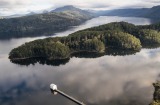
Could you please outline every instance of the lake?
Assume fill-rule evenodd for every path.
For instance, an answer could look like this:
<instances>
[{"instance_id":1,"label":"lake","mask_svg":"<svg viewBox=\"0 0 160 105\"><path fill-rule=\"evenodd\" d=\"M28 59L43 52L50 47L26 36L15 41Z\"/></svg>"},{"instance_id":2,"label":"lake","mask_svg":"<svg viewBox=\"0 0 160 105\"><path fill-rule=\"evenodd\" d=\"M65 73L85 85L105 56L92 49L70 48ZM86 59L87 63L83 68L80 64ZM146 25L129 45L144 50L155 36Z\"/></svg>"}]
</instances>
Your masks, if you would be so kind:
<instances>
[{"instance_id":1,"label":"lake","mask_svg":"<svg viewBox=\"0 0 160 105\"><path fill-rule=\"evenodd\" d=\"M5 40L0 40L0 105L64 105L75 105L74 103L59 95L54 96L50 91L49 86L52 82L53 83L57 84L59 89L66 93L87 104L88 105L148 105L152 100L154 89L152 83L160 79L160 48L152 49L143 49L139 52L135 54L129 55L124 55L126 54L120 56L116 55L106 55L95 58L89 57L90 58L80 57L73 57L68 60L64 63L53 65L49 62L38 62L31 64L26 65L22 65L11 63L8 57L8 53L14 48L24 43L37 39L42 39L47 37L45 36L43 37L28 38L24 38ZM63 32L57 33L52 37L59 36L65 36L76 31L98 25L105 24L111 22L115 22L124 21L139 25L151 24L152 20L144 18L126 17L115 17L102 16L90 20L79 26L71 27L73 28Z\"/></svg>"}]
</instances>

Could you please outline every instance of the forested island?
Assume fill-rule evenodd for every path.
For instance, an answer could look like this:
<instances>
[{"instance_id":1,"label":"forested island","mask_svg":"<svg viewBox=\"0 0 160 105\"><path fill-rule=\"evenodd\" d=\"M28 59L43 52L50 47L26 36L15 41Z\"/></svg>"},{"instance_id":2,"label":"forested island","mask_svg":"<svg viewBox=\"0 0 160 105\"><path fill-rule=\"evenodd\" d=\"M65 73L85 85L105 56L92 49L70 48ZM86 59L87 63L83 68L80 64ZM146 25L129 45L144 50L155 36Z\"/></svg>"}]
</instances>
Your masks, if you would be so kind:
<instances>
[{"instance_id":1,"label":"forested island","mask_svg":"<svg viewBox=\"0 0 160 105\"><path fill-rule=\"evenodd\" d=\"M9 57L12 60L17 60L31 58L36 58L41 57L52 60L62 59L66 59L70 57L73 53L80 52L89 52L100 53L105 53L106 50L115 49L120 49L124 51L136 51L136 52L140 51L142 47L146 47L148 45L150 46L155 45L159 45L160 43L160 42L159 23L150 25L140 26L136 26L136 25L125 22L115 22L107 24L78 31L69 35L65 37L61 37L49 38L37 40L27 43L24 44L16 48L15 48L10 52Z\"/></svg>"}]
</instances>

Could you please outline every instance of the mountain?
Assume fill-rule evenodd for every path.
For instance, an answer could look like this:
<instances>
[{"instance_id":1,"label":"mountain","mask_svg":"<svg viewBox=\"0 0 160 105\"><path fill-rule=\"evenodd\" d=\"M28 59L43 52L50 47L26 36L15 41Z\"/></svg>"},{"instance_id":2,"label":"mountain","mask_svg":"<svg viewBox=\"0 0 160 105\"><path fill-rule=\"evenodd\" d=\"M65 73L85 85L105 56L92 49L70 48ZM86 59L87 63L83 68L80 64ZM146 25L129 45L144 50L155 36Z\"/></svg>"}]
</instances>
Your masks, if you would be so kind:
<instances>
[{"instance_id":1,"label":"mountain","mask_svg":"<svg viewBox=\"0 0 160 105\"><path fill-rule=\"evenodd\" d=\"M40 14L32 14L20 17L12 18L0 19L0 39L7 39L15 37L17 38L20 37L31 37L43 35L52 35L57 32L63 31L71 27L72 26L78 25L89 19L94 18L88 12L74 7L73 6L71 7L75 9L74 10L68 9L67 11L63 11L55 12L57 10L61 8L59 8L54 11L44 13ZM64 8L63 6L62 8Z\"/></svg>"},{"instance_id":2,"label":"mountain","mask_svg":"<svg viewBox=\"0 0 160 105\"><path fill-rule=\"evenodd\" d=\"M92 17L95 15L93 13L83 10L82 10L71 5L68 5L63 7L57 8L56 9L51 11L51 12L55 12L60 13L60 12L65 14L78 18L76 17L87 18Z\"/></svg>"},{"instance_id":3,"label":"mountain","mask_svg":"<svg viewBox=\"0 0 160 105\"><path fill-rule=\"evenodd\" d=\"M137 17L145 15L148 10L149 9L143 8L145 9L117 9L108 11L104 11L100 14L102 15L113 16L125 16L129 17L136 16Z\"/></svg>"},{"instance_id":4,"label":"mountain","mask_svg":"<svg viewBox=\"0 0 160 105\"><path fill-rule=\"evenodd\" d=\"M26 16L30 15L34 15L39 13L31 12L27 14L26 15Z\"/></svg>"},{"instance_id":5,"label":"mountain","mask_svg":"<svg viewBox=\"0 0 160 105\"><path fill-rule=\"evenodd\" d=\"M16 18L21 17L26 15L28 14L12 14L14 15L4 16L4 18Z\"/></svg>"},{"instance_id":6,"label":"mountain","mask_svg":"<svg viewBox=\"0 0 160 105\"><path fill-rule=\"evenodd\" d=\"M150 9L149 10L144 16L145 17L153 18L158 19L160 18L160 6L155 6Z\"/></svg>"},{"instance_id":7,"label":"mountain","mask_svg":"<svg viewBox=\"0 0 160 105\"><path fill-rule=\"evenodd\" d=\"M160 19L160 6L155 6L151 8L139 8L133 9L135 8L131 9L121 9L109 10L103 11L99 11L96 13L100 15L111 16L119 16L134 17L142 17L156 19Z\"/></svg>"},{"instance_id":8,"label":"mountain","mask_svg":"<svg viewBox=\"0 0 160 105\"><path fill-rule=\"evenodd\" d=\"M71 11L82 11L82 10L71 5L67 5L67 6L60 7L55 9L56 10L52 10L52 12L58 12Z\"/></svg>"},{"instance_id":9,"label":"mountain","mask_svg":"<svg viewBox=\"0 0 160 105\"><path fill-rule=\"evenodd\" d=\"M16 18L26 16L37 14L39 13L31 12L30 13L24 14L16 14L5 16L2 17L4 18L8 18L6 19L11 18Z\"/></svg>"}]
</instances>

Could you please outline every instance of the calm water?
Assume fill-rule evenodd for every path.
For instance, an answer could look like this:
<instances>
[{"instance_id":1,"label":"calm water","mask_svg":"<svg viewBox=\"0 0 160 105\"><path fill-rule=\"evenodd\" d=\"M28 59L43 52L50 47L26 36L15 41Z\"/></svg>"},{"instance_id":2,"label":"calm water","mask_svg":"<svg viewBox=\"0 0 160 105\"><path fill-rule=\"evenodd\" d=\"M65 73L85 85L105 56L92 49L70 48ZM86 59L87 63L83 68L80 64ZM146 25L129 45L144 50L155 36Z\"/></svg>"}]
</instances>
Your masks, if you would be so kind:
<instances>
[{"instance_id":1,"label":"calm water","mask_svg":"<svg viewBox=\"0 0 160 105\"><path fill-rule=\"evenodd\" d=\"M51 82L57 84L59 89L82 101L88 105L147 105L151 102L152 98L153 90L152 83L159 79L160 69L160 48L154 49L144 49L134 55L122 56L112 56L106 55L101 57L95 58L81 58L73 57L65 63L58 66L51 66L53 65L35 63L34 65L31 64L27 66L23 65L18 65L10 62L8 58L8 54L12 48L16 47L26 42L31 41L37 39L44 38L46 37L38 37L34 38L27 38L15 39L0 41L0 105L64 105L76 105L63 97L58 95L57 96L53 96L50 91L49 86ZM83 24L79 26L63 32L55 34L55 36L64 36L69 34L78 30L111 22L120 21L125 21L136 24L140 25L145 24L150 24L151 20L143 18L105 17L100 17L90 20Z\"/></svg>"}]
</instances>

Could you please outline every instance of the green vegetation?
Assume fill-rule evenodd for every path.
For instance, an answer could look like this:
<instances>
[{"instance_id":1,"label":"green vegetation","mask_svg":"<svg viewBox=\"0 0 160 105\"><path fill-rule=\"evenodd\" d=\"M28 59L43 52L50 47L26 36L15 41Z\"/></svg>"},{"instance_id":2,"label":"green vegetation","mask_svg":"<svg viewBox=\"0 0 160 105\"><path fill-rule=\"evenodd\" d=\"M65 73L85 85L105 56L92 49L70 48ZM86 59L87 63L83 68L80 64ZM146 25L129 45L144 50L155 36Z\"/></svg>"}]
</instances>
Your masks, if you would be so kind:
<instances>
[{"instance_id":1,"label":"green vegetation","mask_svg":"<svg viewBox=\"0 0 160 105\"><path fill-rule=\"evenodd\" d=\"M105 48L105 47L104 43L99 40L95 37L94 39L89 39L83 42L83 46L82 49L88 51L95 52L93 51L98 52L104 52Z\"/></svg>"},{"instance_id":2,"label":"green vegetation","mask_svg":"<svg viewBox=\"0 0 160 105\"><path fill-rule=\"evenodd\" d=\"M40 57L36 58L32 58L17 60L11 60L11 62L19 65L24 65L22 66L26 65L24 66L35 65L37 63L44 65L48 65L55 66L64 65L69 62L70 59L59 59L55 60L49 59L43 57Z\"/></svg>"},{"instance_id":3,"label":"green vegetation","mask_svg":"<svg viewBox=\"0 0 160 105\"><path fill-rule=\"evenodd\" d=\"M160 33L158 31L149 29L142 29L144 30L140 30L139 37L142 43L143 42L145 44L160 44Z\"/></svg>"},{"instance_id":4,"label":"green vegetation","mask_svg":"<svg viewBox=\"0 0 160 105\"><path fill-rule=\"evenodd\" d=\"M155 30L160 31L160 22L157 23L149 25L138 26L139 28L146 29L151 29Z\"/></svg>"},{"instance_id":5,"label":"green vegetation","mask_svg":"<svg viewBox=\"0 0 160 105\"><path fill-rule=\"evenodd\" d=\"M31 37L43 35L52 35L56 32L58 32L66 30L72 26L79 25L85 21L94 17L89 13L85 11L79 10L81 9L77 9L73 11L71 10L67 11L55 12L51 12L39 14L37 14L26 16L21 17L4 19L0 19L0 39L12 38L25 37Z\"/></svg>"},{"instance_id":6,"label":"green vegetation","mask_svg":"<svg viewBox=\"0 0 160 105\"><path fill-rule=\"evenodd\" d=\"M14 49L10 52L9 57L11 59L27 58L38 57L44 57L48 59L65 59L70 57L73 53L82 52L87 51L85 52L104 53L110 49L118 49L130 51L140 51L142 47L143 47L147 44L149 45L160 44L160 35L158 31L150 29L142 28L142 26L135 26L135 25L124 22L115 22L107 24L96 27L89 28L84 30L81 30L71 34L66 37L62 37L48 38L42 40L38 40L31 42L25 44L19 47Z\"/></svg>"},{"instance_id":7,"label":"green vegetation","mask_svg":"<svg viewBox=\"0 0 160 105\"><path fill-rule=\"evenodd\" d=\"M25 44L15 49L14 48L10 54L10 59L14 59L15 58L19 59L23 59L35 57L43 57L49 59L63 59L68 58L70 53L69 48L60 42L56 41L58 42L49 42L42 40L38 40L28 43Z\"/></svg>"},{"instance_id":8,"label":"green vegetation","mask_svg":"<svg viewBox=\"0 0 160 105\"><path fill-rule=\"evenodd\" d=\"M105 41L106 45L114 47L117 47L123 49L133 50L137 50L137 51L141 49L142 45L141 47L141 43L139 39L138 39L134 36L130 34L119 31L114 31L116 32L106 33L105 36Z\"/></svg>"},{"instance_id":9,"label":"green vegetation","mask_svg":"<svg viewBox=\"0 0 160 105\"><path fill-rule=\"evenodd\" d=\"M153 85L155 89L153 97L153 100L151 104L149 105L160 105L160 82L156 82L158 83L154 83Z\"/></svg>"}]
</instances>

